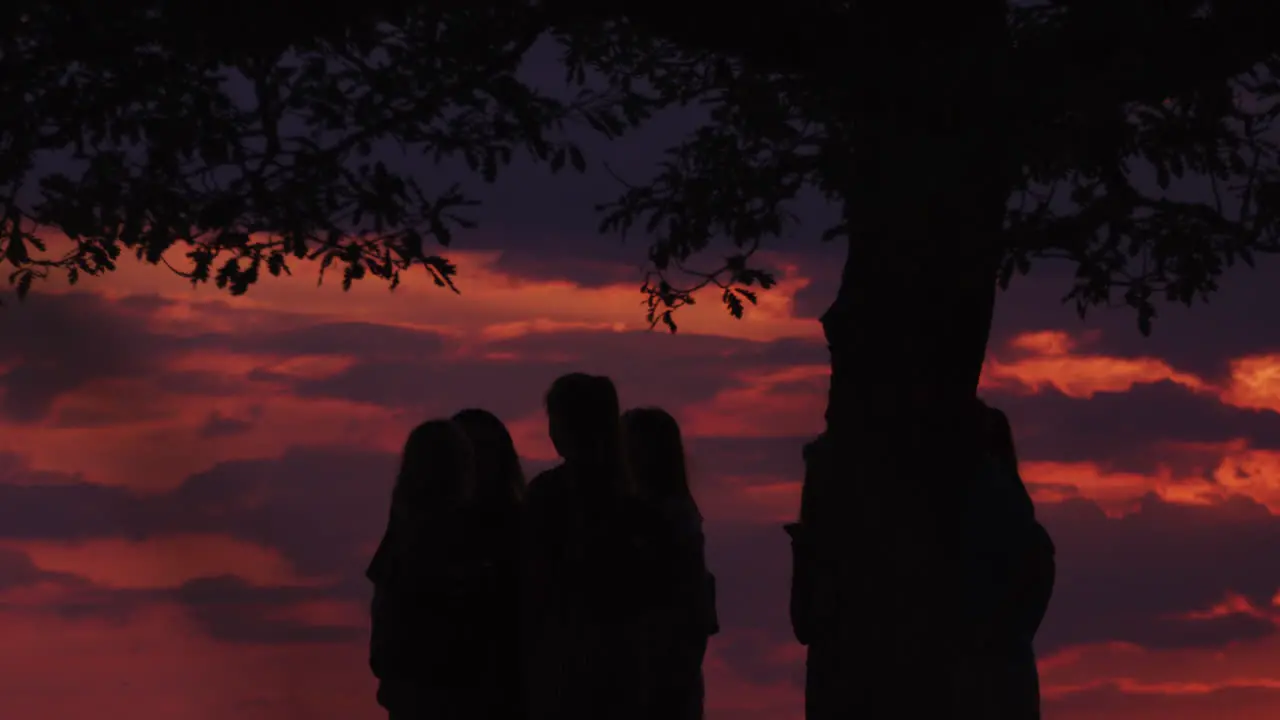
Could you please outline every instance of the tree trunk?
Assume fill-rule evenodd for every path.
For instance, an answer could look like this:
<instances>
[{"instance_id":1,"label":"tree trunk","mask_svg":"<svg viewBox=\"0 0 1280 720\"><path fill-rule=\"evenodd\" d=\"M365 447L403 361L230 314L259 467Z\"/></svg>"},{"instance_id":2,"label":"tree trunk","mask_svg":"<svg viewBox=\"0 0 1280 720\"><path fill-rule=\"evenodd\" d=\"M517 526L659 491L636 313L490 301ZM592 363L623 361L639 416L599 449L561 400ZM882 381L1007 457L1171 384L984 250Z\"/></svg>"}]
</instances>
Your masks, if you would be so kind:
<instances>
[{"instance_id":1,"label":"tree trunk","mask_svg":"<svg viewBox=\"0 0 1280 720\"><path fill-rule=\"evenodd\" d=\"M1003 220L1011 186L1007 147L1010 131L1002 77L1008 46L1003 0L940 4L918 24L913 3L860 3L850 75L854 163L845 205L852 236L838 298L822 319L833 361L826 429L833 477L826 479L813 527L817 543L817 590L827 611L810 649L806 716L811 720L982 717L964 703L951 679L968 631L958 614L955 512L960 485L976 471L977 447L969 419L989 333Z\"/></svg>"}]
</instances>

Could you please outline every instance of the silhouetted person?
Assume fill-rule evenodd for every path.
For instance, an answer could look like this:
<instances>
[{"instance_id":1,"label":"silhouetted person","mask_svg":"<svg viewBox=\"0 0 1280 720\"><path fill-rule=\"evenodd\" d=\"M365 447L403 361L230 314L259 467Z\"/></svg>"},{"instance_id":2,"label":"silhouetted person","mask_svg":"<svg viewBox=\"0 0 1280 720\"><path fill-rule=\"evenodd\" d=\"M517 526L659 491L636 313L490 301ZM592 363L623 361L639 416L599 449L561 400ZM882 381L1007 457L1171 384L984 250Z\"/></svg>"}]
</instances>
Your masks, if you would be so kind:
<instances>
[{"instance_id":1,"label":"silhouetted person","mask_svg":"<svg viewBox=\"0 0 1280 720\"><path fill-rule=\"evenodd\" d=\"M790 618L794 636L801 645L809 645L815 633L814 585L815 563L812 530L817 503L814 496L820 493L819 485L824 479L817 455L824 449L825 435L821 435L813 441L805 445L802 451L805 468L799 521L783 526L791 541L793 566L789 608Z\"/></svg>"},{"instance_id":2,"label":"silhouetted person","mask_svg":"<svg viewBox=\"0 0 1280 720\"><path fill-rule=\"evenodd\" d=\"M645 507L634 495L623 459L618 398L609 378L576 373L556 379L546 397L551 440L564 462L530 482L525 503L525 589L526 688L530 720L612 720L649 718L650 669L646 664L645 612L652 599L650 554L642 541L647 516Z\"/></svg>"},{"instance_id":3,"label":"silhouetted person","mask_svg":"<svg viewBox=\"0 0 1280 720\"><path fill-rule=\"evenodd\" d=\"M415 427L405 442L400 470L393 488L389 524L365 575L374 583L370 667L379 681L377 699L393 720L466 717L467 687L472 668L456 661L455 655L465 651L472 629L458 622L466 571L453 560L461 535L463 507L471 493L474 477L473 449L460 427L448 420L432 420Z\"/></svg>"},{"instance_id":4,"label":"silhouetted person","mask_svg":"<svg viewBox=\"0 0 1280 720\"><path fill-rule=\"evenodd\" d=\"M983 676L970 684L981 693L976 696L984 718L1027 720L1039 718L1039 682L1033 646L1034 637L1045 615L1052 592L1055 572L1054 545L1042 525L1036 520L1034 505L1020 476L1011 428L1004 412L981 404L978 408L985 426L985 459L970 493L967 527L970 564L968 568L970 615L975 624L975 651L972 669Z\"/></svg>"},{"instance_id":5,"label":"silhouetted person","mask_svg":"<svg viewBox=\"0 0 1280 720\"><path fill-rule=\"evenodd\" d=\"M656 622L651 632L650 664L652 668L651 717L674 720L700 720L703 716L705 693L702 667L709 637L718 632L714 578L706 566L703 519L689 486L685 454L678 422L668 413L656 407L629 410L622 416L625 445L631 473L640 497L656 509L662 524L655 533L661 574L657 577Z\"/></svg>"},{"instance_id":6,"label":"silhouetted person","mask_svg":"<svg viewBox=\"0 0 1280 720\"><path fill-rule=\"evenodd\" d=\"M789 607L790 619L794 635L799 643L808 646L805 691L806 707L820 707L823 696L841 692L842 688L822 682L829 677L814 670L839 649L834 642L836 636L826 629L831 613L831 603L835 600L833 589L821 584L824 577L818 570L822 560L813 534L826 500L826 488L832 480L831 448L828 436L824 433L803 447L804 473L799 521L783 526L791 540L793 566Z\"/></svg>"},{"instance_id":7,"label":"silhouetted person","mask_svg":"<svg viewBox=\"0 0 1280 720\"><path fill-rule=\"evenodd\" d=\"M478 712L473 716L487 720L508 720L523 715L523 693L520 657L519 609L519 571L520 515L525 483L518 454L507 428L494 414L481 409L466 409L454 415L453 420L464 431L474 449L475 477L472 495L463 515L464 533L470 540L464 548L460 560L479 574L463 611L475 633L468 648L475 673L473 708Z\"/></svg>"}]
</instances>

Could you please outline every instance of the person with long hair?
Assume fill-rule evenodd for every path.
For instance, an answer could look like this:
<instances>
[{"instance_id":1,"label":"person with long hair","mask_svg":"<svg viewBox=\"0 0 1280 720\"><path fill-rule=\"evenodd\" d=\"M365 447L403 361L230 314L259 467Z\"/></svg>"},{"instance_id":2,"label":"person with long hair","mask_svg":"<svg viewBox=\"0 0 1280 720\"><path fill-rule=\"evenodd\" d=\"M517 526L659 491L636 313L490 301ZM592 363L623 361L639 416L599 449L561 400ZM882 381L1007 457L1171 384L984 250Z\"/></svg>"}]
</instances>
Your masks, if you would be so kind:
<instances>
[{"instance_id":1,"label":"person with long hair","mask_svg":"<svg viewBox=\"0 0 1280 720\"><path fill-rule=\"evenodd\" d=\"M549 434L562 463L530 481L525 503L526 532L524 589L527 705L530 720L648 720L648 685L641 634L643 597L647 575L641 567L643 551L636 529L643 526L641 506L630 481L623 453L618 396L611 379L577 372L556 379L546 396Z\"/></svg>"},{"instance_id":2,"label":"person with long hair","mask_svg":"<svg viewBox=\"0 0 1280 720\"><path fill-rule=\"evenodd\" d=\"M467 408L455 414L452 420L460 426L475 448L476 464L476 477L474 503L479 506L494 507L504 507L517 506L523 498L525 487L525 479L513 440L504 423L494 414L486 410L475 408Z\"/></svg>"},{"instance_id":3,"label":"person with long hair","mask_svg":"<svg viewBox=\"0 0 1280 720\"><path fill-rule=\"evenodd\" d=\"M714 578L706 564L703 519L690 487L684 447L678 422L667 411L653 407L628 410L621 418L632 479L640 497L652 506L663 523L654 539L660 548L658 555L662 572L655 579L655 625L651 632L650 667L654 668L650 705L653 717L674 720L702 720L705 696L703 665L709 637L718 632Z\"/></svg>"},{"instance_id":4,"label":"person with long hair","mask_svg":"<svg viewBox=\"0 0 1280 720\"><path fill-rule=\"evenodd\" d=\"M485 710L474 716L486 720L511 720L523 714L523 692L519 649L519 557L521 509L525 483L520 460L508 429L496 415L483 409L469 408L456 413L452 418L470 440L475 456L475 485L464 514L462 531L468 539L455 559L472 573L467 603L458 620L467 623L473 632L469 645L454 659L457 663L470 663L474 706Z\"/></svg>"},{"instance_id":5,"label":"person with long hair","mask_svg":"<svg viewBox=\"0 0 1280 720\"><path fill-rule=\"evenodd\" d=\"M969 497L970 601L975 630L975 656L970 659L972 669L988 676L967 684L984 693L979 699L987 717L1032 720L1040 718L1039 682L1033 646L1034 637L1046 613L1054 585L1055 567L1053 539L1036 519L1033 502L1020 475L1011 425L1003 412L979 402L978 409L982 429L983 461Z\"/></svg>"},{"instance_id":6,"label":"person with long hair","mask_svg":"<svg viewBox=\"0 0 1280 720\"><path fill-rule=\"evenodd\" d=\"M827 435L824 433L802 447L804 469L799 516L796 522L787 523L782 527L789 537L792 553L792 576L789 601L789 617L794 636L801 645L809 646L816 636L815 587L815 546L812 535L816 516L822 503L820 499L829 480L828 445Z\"/></svg>"},{"instance_id":7,"label":"person with long hair","mask_svg":"<svg viewBox=\"0 0 1280 720\"><path fill-rule=\"evenodd\" d=\"M388 711L390 720L410 720L428 717L462 717L466 700L457 691L460 677L450 655L467 643L466 631L448 630L454 626L450 557L461 514L473 491L474 461L472 446L459 426L449 420L432 420L415 427L405 442L400 468L393 487L389 523L365 575L374 585L369 663L378 682L377 701Z\"/></svg>"},{"instance_id":8,"label":"person with long hair","mask_svg":"<svg viewBox=\"0 0 1280 720\"><path fill-rule=\"evenodd\" d=\"M802 447L804 471L798 520L782 526L791 541L792 571L788 608L790 621L795 639L807 648L806 656L805 705L810 708L820 705L824 699L843 691L843 686L818 670L839 650L829 626L836 597L820 570L822 560L815 530L830 511L830 485L833 481L832 448L828 433L823 433Z\"/></svg>"}]
</instances>

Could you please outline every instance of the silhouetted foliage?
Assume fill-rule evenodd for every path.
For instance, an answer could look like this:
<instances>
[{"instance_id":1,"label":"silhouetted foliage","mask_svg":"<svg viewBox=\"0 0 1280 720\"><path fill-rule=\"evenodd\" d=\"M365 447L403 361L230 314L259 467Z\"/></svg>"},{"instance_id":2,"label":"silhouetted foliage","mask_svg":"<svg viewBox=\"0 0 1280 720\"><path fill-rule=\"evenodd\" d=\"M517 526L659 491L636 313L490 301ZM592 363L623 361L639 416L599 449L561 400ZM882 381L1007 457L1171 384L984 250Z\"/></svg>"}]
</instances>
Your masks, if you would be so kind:
<instances>
[{"instance_id":1,"label":"silhouetted foliage","mask_svg":"<svg viewBox=\"0 0 1280 720\"><path fill-rule=\"evenodd\" d=\"M432 162L459 157L488 182L521 151L558 171L567 164L584 170L583 153L562 132L567 123L584 121L613 134L641 112L625 92L583 90L571 101L555 100L517 80L513 74L546 25L530 23L518 12L458 11L443 19L426 12L408 13L398 25L381 25L355 37L303 37L285 47L251 53L212 48L202 53L194 35L174 35L163 14L104 25L120 32L94 54L63 43L85 19L39 5L17 23L17 31L5 39L0 63L7 67L3 99L13 116L4 128L0 187L4 187L3 253L20 296L51 271L65 272L68 280L112 270L123 252L151 263L169 262L177 245L190 263L179 271L197 284L208 280L239 295L263 275L287 273L292 258L320 259L322 271L336 262L343 267L344 288L369 274L397 285L402 271L421 264L438 285L452 287L456 268L427 242L449 246L456 228L474 227L464 211L475 204L458 185L429 189L372 155L377 144ZM34 161L65 149L76 167L35 177ZM74 242L68 253L49 252L40 236L42 230L61 231ZM231 82L252 90L253 99L236 98Z\"/></svg>"},{"instance_id":2,"label":"silhouetted foliage","mask_svg":"<svg viewBox=\"0 0 1280 720\"><path fill-rule=\"evenodd\" d=\"M294 3L219 4L218 13L174 3L127 2L110 12L79 5L74 13L39 2L8 10L11 31L0 44L6 117L0 148L3 257L19 296L48 273L97 274L112 270L123 253L168 265L176 248L188 258L182 274L241 294L266 273L287 273L293 257L342 265L344 287L370 274L396 285L402 272L421 264L438 285L453 288L456 269L429 241L448 247L455 229L474 226L465 211L475 204L461 186L425 189L405 172L372 158L375 145L433 162L458 157L490 183L517 153L527 153L553 171L587 164L567 133L576 124L614 138L667 106L701 105L711 119L667 153L655 177L630 180L618 200L601 207L603 231L643 230L650 241L650 320L676 328L671 314L703 287L716 286L735 317L775 280L749 261L759 244L801 232L831 240L847 234L846 226L796 229L790 203L808 187L841 204L857 165L849 140L853 99L843 89L842 32L854 18L850 3L789 3L791 18L765 24L692 14L686 4L560 2L473 5L457 10L406 2L375 2L303 22ZM1084 311L1121 293L1148 333L1158 295L1188 303L1213 291L1225 267L1277 249L1278 148L1270 128L1278 111L1274 43L1260 28L1273 27L1278 12L1254 2L1101 3L1059 0L1012 9L1008 88L1015 94L1005 258L999 280L1005 285L1039 258L1065 258L1080 268L1066 299ZM531 45L549 34L562 50L567 79L580 90L572 100L554 99L514 75ZM74 168L33 179L36 157L69 149ZM736 250L709 270L690 265L717 238L728 238ZM39 235L60 230L74 241L67 254L47 249ZM232 97L231 77L253 88L252 102ZM84 45L88 27L102 43Z\"/></svg>"}]
</instances>

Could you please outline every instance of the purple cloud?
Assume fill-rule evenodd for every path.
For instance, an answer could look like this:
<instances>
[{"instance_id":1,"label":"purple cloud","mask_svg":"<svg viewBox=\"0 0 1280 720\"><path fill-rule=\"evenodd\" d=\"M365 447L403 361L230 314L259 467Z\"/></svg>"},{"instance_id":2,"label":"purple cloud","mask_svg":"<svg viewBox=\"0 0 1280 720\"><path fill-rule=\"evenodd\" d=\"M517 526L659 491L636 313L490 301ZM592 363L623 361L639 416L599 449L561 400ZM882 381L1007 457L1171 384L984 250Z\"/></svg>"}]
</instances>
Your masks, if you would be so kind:
<instances>
[{"instance_id":1,"label":"purple cloud","mask_svg":"<svg viewBox=\"0 0 1280 720\"><path fill-rule=\"evenodd\" d=\"M1008 414L1016 436L1020 459L1068 462L1092 461L1129 471L1150 472L1163 463L1176 466L1180 458L1163 449L1171 443L1218 443L1243 438L1256 448L1280 448L1280 413L1235 408L1224 404L1211 394L1196 393L1175 383L1164 381L1158 383L1137 385L1123 393L1099 393L1088 399L1069 397L1050 387L1037 394L986 392L983 396Z\"/></svg>"},{"instance_id":2,"label":"purple cloud","mask_svg":"<svg viewBox=\"0 0 1280 720\"><path fill-rule=\"evenodd\" d=\"M144 325L148 311L155 307L139 299L129 303L115 303L94 295L78 292L58 295L37 293L25 302L5 308L0 314L0 336L9 339L0 346L0 366L8 368L0 374L0 416L19 422L37 421L45 417L58 397L100 379L146 377L161 370L178 343L174 339L148 331Z\"/></svg>"}]
</instances>

